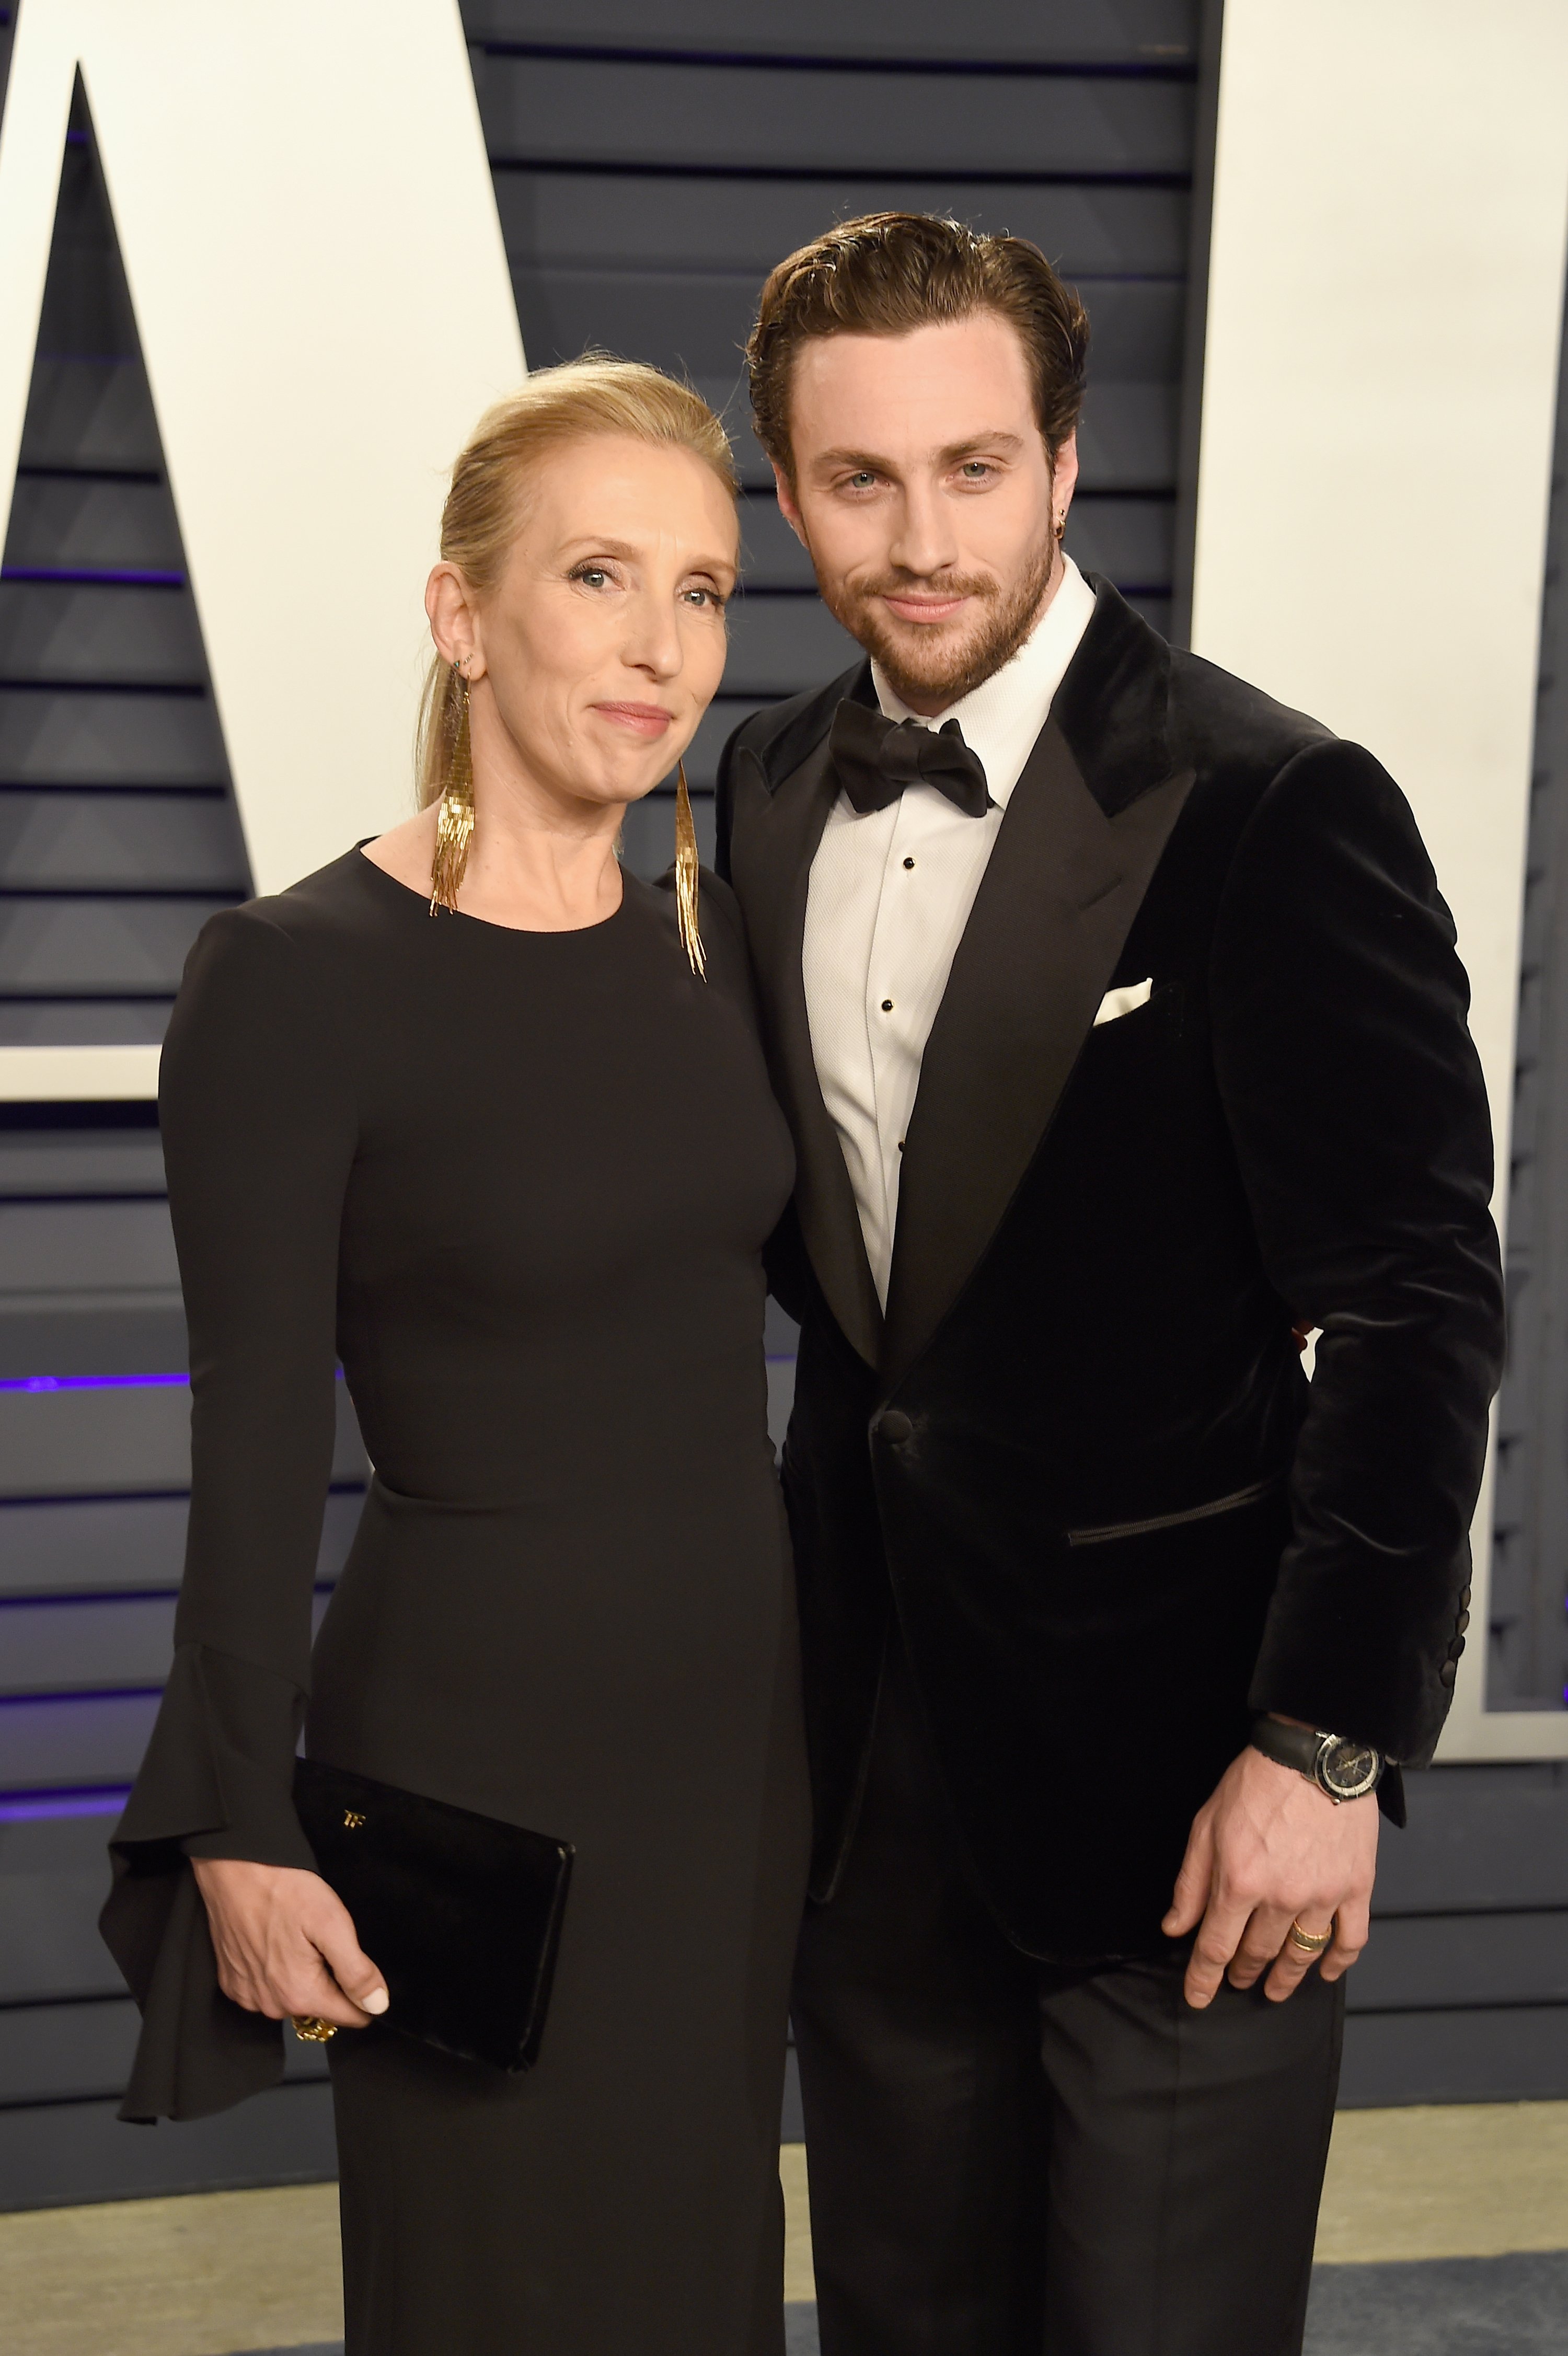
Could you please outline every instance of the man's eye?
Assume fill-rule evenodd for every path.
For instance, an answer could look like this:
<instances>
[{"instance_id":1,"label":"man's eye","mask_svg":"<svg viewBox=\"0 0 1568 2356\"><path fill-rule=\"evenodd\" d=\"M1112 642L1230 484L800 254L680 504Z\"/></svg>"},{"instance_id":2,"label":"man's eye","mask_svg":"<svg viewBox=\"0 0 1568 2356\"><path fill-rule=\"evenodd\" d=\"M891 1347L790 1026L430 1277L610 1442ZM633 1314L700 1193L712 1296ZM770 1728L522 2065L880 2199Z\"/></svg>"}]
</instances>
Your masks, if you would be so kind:
<instances>
[{"instance_id":1,"label":"man's eye","mask_svg":"<svg viewBox=\"0 0 1568 2356\"><path fill-rule=\"evenodd\" d=\"M874 473L869 470L858 470L848 478L848 487L857 488L869 487L874 485L875 478Z\"/></svg>"},{"instance_id":2,"label":"man's eye","mask_svg":"<svg viewBox=\"0 0 1568 2356\"><path fill-rule=\"evenodd\" d=\"M964 477L969 479L981 479L989 475L992 470L988 462L972 461L964 464L962 470Z\"/></svg>"}]
</instances>

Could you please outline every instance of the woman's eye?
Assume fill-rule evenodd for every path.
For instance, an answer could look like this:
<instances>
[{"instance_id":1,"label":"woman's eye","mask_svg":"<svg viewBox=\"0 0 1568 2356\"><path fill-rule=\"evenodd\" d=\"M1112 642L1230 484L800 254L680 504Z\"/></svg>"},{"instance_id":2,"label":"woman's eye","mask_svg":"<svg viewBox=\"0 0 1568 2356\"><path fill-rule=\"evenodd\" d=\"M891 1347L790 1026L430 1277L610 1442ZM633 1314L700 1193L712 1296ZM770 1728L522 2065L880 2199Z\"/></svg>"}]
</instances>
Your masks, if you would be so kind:
<instances>
[{"instance_id":1,"label":"woman's eye","mask_svg":"<svg viewBox=\"0 0 1568 2356\"><path fill-rule=\"evenodd\" d=\"M714 589L707 587L694 587L683 593L687 603L722 612L725 601Z\"/></svg>"},{"instance_id":2,"label":"woman's eye","mask_svg":"<svg viewBox=\"0 0 1568 2356\"><path fill-rule=\"evenodd\" d=\"M607 570L598 566L587 565L577 568L571 576L573 580L591 588L597 588L606 584L610 577Z\"/></svg>"}]
</instances>

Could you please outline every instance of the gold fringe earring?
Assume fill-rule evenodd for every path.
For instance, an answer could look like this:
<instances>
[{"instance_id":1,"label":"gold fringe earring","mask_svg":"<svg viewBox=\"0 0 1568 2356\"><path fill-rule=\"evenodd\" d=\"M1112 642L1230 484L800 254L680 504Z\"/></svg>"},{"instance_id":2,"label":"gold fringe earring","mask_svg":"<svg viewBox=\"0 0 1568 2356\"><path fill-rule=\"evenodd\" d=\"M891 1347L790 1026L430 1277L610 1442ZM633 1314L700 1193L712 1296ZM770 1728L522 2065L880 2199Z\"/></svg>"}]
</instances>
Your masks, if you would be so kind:
<instances>
[{"instance_id":1,"label":"gold fringe earring","mask_svg":"<svg viewBox=\"0 0 1568 2356\"><path fill-rule=\"evenodd\" d=\"M682 763L679 764L675 809L675 894L679 934L694 975L705 980L705 958L698 925L699 903L699 856L693 812Z\"/></svg>"},{"instance_id":2,"label":"gold fringe earring","mask_svg":"<svg viewBox=\"0 0 1568 2356\"><path fill-rule=\"evenodd\" d=\"M442 908L456 913L457 893L465 874L475 822L475 813L469 711L470 692L467 676L461 665L454 664L447 695L457 706L446 780L439 808L435 852L432 871L431 916Z\"/></svg>"}]
</instances>

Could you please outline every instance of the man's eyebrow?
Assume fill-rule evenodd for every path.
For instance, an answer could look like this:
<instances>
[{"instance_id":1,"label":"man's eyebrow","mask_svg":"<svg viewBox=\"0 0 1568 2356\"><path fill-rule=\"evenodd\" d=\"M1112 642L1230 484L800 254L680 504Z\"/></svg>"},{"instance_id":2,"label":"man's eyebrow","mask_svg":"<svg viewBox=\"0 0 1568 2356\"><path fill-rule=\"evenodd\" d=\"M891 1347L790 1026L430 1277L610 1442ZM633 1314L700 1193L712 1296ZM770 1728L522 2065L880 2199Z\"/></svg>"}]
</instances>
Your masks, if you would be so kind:
<instances>
[{"instance_id":1,"label":"man's eyebrow","mask_svg":"<svg viewBox=\"0 0 1568 2356\"><path fill-rule=\"evenodd\" d=\"M1026 445L1020 435L1000 429L972 435L936 453L939 465L960 463L980 453L993 451L1004 455L1015 455ZM842 446L819 453L812 464L822 470L845 466L852 469L888 473L896 470L892 461L873 451Z\"/></svg>"}]
</instances>

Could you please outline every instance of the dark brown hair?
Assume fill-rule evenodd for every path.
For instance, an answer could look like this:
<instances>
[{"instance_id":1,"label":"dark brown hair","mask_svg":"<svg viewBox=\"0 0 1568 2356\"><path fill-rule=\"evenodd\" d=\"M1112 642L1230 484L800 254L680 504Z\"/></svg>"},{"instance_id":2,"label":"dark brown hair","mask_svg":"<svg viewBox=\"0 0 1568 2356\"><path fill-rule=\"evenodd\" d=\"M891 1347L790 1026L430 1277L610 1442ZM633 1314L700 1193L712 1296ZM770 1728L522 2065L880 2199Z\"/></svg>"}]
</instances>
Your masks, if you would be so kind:
<instances>
[{"instance_id":1,"label":"dark brown hair","mask_svg":"<svg viewBox=\"0 0 1568 2356\"><path fill-rule=\"evenodd\" d=\"M777 265L765 283L746 355L757 436L769 457L792 478L789 418L790 380L795 356L805 341L842 332L897 335L989 312L1009 322L1019 334L1034 381L1036 415L1051 458L1076 426L1083 395L1090 322L1075 291L1063 283L1037 246L1017 236L981 234L951 220L909 213L866 214L841 224Z\"/></svg>"}]
</instances>

